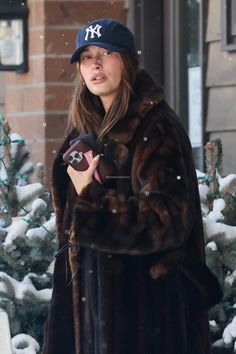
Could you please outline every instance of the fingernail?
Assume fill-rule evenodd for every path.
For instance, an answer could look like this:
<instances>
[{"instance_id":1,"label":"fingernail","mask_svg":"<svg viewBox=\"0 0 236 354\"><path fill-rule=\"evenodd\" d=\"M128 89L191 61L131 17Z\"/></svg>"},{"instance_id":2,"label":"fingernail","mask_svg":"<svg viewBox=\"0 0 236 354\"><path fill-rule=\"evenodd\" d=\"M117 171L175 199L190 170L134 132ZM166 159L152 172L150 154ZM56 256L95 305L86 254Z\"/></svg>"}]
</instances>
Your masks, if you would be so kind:
<instances>
[{"instance_id":1,"label":"fingernail","mask_svg":"<svg viewBox=\"0 0 236 354\"><path fill-rule=\"evenodd\" d=\"M96 155L94 159L97 161L100 157L100 155Z\"/></svg>"}]
</instances>

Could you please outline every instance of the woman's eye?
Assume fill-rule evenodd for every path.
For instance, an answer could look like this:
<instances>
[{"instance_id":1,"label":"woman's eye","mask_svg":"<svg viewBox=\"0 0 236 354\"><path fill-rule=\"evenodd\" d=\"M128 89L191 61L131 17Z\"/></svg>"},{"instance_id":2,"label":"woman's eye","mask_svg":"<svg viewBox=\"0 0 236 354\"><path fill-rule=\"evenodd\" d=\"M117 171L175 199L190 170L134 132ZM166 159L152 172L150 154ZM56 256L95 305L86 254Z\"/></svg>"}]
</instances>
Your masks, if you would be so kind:
<instances>
[{"instance_id":1,"label":"woman's eye","mask_svg":"<svg viewBox=\"0 0 236 354\"><path fill-rule=\"evenodd\" d=\"M108 51L106 51L102 53L102 56L107 56L112 54L112 52Z\"/></svg>"},{"instance_id":2,"label":"woman's eye","mask_svg":"<svg viewBox=\"0 0 236 354\"><path fill-rule=\"evenodd\" d=\"M87 61L91 58L91 57L87 55L85 56L81 56L81 60L82 62Z\"/></svg>"}]
</instances>

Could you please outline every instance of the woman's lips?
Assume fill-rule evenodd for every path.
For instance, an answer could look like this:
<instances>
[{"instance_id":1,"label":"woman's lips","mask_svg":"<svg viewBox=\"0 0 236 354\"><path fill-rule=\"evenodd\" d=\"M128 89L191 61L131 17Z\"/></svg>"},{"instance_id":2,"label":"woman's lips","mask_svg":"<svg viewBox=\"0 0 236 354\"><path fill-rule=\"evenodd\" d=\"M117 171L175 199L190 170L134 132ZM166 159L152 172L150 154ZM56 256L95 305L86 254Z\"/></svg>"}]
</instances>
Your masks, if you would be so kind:
<instances>
[{"instance_id":1,"label":"woman's lips","mask_svg":"<svg viewBox=\"0 0 236 354\"><path fill-rule=\"evenodd\" d=\"M102 75L95 75L91 78L91 82L94 84L98 84L104 82L106 79L106 77Z\"/></svg>"}]
</instances>

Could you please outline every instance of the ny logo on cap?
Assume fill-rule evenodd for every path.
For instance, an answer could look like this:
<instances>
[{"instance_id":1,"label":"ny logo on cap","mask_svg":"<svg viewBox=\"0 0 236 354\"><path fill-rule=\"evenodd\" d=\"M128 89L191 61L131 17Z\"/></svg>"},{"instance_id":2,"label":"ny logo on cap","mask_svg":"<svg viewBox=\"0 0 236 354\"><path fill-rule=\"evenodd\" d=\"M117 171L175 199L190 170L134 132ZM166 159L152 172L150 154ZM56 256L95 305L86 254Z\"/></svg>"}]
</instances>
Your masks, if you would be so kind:
<instances>
[{"instance_id":1,"label":"ny logo on cap","mask_svg":"<svg viewBox=\"0 0 236 354\"><path fill-rule=\"evenodd\" d=\"M101 35L100 31L102 27L103 26L101 26L97 24L96 24L94 28L93 27L92 25L87 28L86 29L86 33L85 40L87 41L90 34L90 39L94 38L95 35L99 38Z\"/></svg>"}]
</instances>

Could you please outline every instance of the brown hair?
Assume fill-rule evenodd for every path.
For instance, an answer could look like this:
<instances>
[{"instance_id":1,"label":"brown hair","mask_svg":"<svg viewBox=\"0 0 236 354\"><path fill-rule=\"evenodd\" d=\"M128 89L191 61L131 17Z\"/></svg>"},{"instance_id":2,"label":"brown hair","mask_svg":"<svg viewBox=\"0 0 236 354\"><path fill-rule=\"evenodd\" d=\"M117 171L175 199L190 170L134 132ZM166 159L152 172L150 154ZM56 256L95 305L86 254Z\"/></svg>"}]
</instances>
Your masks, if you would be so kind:
<instances>
[{"instance_id":1,"label":"brown hair","mask_svg":"<svg viewBox=\"0 0 236 354\"><path fill-rule=\"evenodd\" d=\"M67 133L76 127L82 135L94 131L98 136L98 138L102 138L117 122L120 119L124 116L127 111L132 92L132 88L138 71L138 61L137 57L127 52L121 52L120 55L123 62L123 71L119 91L115 100L109 110L105 113L102 103L99 97L92 94L83 83L80 75L76 74L74 94L70 106L68 120Z\"/></svg>"}]
</instances>

